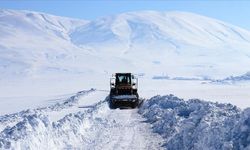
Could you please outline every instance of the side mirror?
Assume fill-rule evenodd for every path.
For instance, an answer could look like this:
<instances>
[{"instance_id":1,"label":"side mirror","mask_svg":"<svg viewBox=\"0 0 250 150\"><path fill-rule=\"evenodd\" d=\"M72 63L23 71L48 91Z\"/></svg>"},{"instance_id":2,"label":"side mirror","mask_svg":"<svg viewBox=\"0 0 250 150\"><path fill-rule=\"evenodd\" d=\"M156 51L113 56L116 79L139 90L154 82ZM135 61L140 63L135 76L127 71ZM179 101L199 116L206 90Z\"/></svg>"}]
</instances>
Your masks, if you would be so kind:
<instances>
[{"instance_id":1,"label":"side mirror","mask_svg":"<svg viewBox=\"0 0 250 150\"><path fill-rule=\"evenodd\" d=\"M115 87L115 78L110 78L110 86L111 88Z\"/></svg>"}]
</instances>

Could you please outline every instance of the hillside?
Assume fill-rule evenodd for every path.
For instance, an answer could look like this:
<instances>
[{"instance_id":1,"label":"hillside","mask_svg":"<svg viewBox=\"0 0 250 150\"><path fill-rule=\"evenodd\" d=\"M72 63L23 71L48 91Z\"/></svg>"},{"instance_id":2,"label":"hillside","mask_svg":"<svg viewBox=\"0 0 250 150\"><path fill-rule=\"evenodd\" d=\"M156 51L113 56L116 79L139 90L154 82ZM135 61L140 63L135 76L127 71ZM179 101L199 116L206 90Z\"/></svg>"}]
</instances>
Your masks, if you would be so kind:
<instances>
[{"instance_id":1,"label":"hillside","mask_svg":"<svg viewBox=\"0 0 250 150\"><path fill-rule=\"evenodd\" d=\"M183 12L158 12L152 11L130 12L101 18L91 21L82 20L60 17L42 13L26 11L5 10L1 10L0 15L0 29L1 35L0 42L1 54L0 58L1 66L0 70L1 77L22 76L41 76L46 77L48 73L57 74L79 74L86 75L86 72L95 74L112 73L116 71L133 71L137 73L143 73L150 76L160 74L164 72L171 76L206 77L222 78L232 75L242 74L248 71L250 52L248 48L250 45L250 32L240 28L221 21L191 13Z\"/></svg>"}]
</instances>

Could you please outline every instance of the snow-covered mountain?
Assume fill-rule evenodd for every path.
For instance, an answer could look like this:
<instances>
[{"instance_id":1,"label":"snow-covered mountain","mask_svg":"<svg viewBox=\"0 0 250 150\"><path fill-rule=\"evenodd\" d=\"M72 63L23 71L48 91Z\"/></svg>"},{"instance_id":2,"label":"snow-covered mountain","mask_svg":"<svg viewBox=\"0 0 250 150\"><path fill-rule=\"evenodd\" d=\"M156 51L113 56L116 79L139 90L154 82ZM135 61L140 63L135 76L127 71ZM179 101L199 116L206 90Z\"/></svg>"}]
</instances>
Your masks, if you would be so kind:
<instances>
[{"instance_id":1,"label":"snow-covered mountain","mask_svg":"<svg viewBox=\"0 0 250 150\"><path fill-rule=\"evenodd\" d=\"M249 42L250 33L244 30L221 21L190 13L184 12L166 12L144 11L141 12L130 12L98 19L90 22L80 27L71 34L72 41L78 45L90 45L96 43L107 43L107 41L115 41L126 42L131 46L137 44L155 44L169 45L170 48L180 48L186 46L197 46L209 48L213 48L217 46L226 45L234 45L229 42L235 43Z\"/></svg>"},{"instance_id":2,"label":"snow-covered mountain","mask_svg":"<svg viewBox=\"0 0 250 150\"><path fill-rule=\"evenodd\" d=\"M76 29L70 36L73 43L80 46L83 45L93 47L104 56L108 54L113 55L115 54L134 62L141 72L147 73L151 72L160 73L164 72L172 76L182 75L191 76L205 76L222 77L226 74L238 74L247 68L249 60L250 32L224 22L191 13L181 12L165 12L144 11L140 12L132 12L101 18L90 22ZM239 65L242 67L237 67Z\"/></svg>"},{"instance_id":3,"label":"snow-covered mountain","mask_svg":"<svg viewBox=\"0 0 250 150\"><path fill-rule=\"evenodd\" d=\"M138 73L144 73L150 76L165 73L172 77L179 76L204 77L216 77L221 78L233 75L242 74L250 70L248 68L250 61L250 32L240 28L221 21L191 13L183 12L160 12L152 11L130 12L101 18L91 21L73 19L55 16L37 12L8 10L0 10L0 49L1 53L0 60L0 66L1 78L23 76L33 77L47 75L48 73L59 74L81 74L83 75L97 73L109 73L120 71L132 71Z\"/></svg>"},{"instance_id":4,"label":"snow-covered mountain","mask_svg":"<svg viewBox=\"0 0 250 150\"><path fill-rule=\"evenodd\" d=\"M0 49L1 53L0 60L0 67L1 77L5 77L18 76L28 75L39 74L39 70L45 67L53 69L57 69L54 65L59 64L69 59L74 56L75 51L80 50L71 43L68 34L76 27L84 24L88 21L59 17L42 13L26 11L2 10L0 12ZM63 69L63 66L58 69Z\"/></svg>"}]
</instances>

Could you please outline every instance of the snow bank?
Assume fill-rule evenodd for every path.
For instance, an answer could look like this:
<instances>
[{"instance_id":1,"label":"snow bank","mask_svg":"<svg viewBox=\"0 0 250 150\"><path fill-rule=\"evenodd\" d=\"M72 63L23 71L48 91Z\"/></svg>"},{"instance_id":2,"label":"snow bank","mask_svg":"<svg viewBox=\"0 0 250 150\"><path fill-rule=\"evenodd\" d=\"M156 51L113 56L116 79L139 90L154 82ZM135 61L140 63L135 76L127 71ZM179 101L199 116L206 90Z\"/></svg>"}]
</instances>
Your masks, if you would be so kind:
<instances>
[{"instance_id":1,"label":"snow bank","mask_svg":"<svg viewBox=\"0 0 250 150\"><path fill-rule=\"evenodd\" d=\"M91 117L96 113L90 113L97 110L97 106L93 108L86 111L74 114L70 114L66 116L62 119L57 122L52 122L45 116L41 114L39 115L37 114L29 115L23 118L23 120L19 122L13 127L5 128L0 134L0 148L9 149L64 149L62 148L70 149L78 147L81 147L83 141L88 142L88 138L89 138L88 134L84 134L89 130L94 130L92 125L92 123L97 124L104 124L105 120L93 118ZM95 128L99 128L96 125Z\"/></svg>"},{"instance_id":2,"label":"snow bank","mask_svg":"<svg viewBox=\"0 0 250 150\"><path fill-rule=\"evenodd\" d=\"M0 125L7 124L4 128L0 130L0 149L79 149L82 147L86 149L91 149L94 147L113 147L114 150L117 147L126 145L131 142L131 136L137 140L136 134L148 131L144 127L146 123L136 112L136 110L129 111L119 110L110 110L105 100L102 100L88 109L84 109L76 113L70 113L66 115L61 119L55 122L51 121L49 117L43 112L54 111L59 111L66 108L72 107L78 101L78 97L94 90L78 92L76 95L59 104L44 108L40 108L33 110L29 110L21 112L15 115L8 115L0 117ZM230 104L224 104L208 102L196 99L185 101L172 95L165 96L157 96L145 101L141 108L139 109L139 113L146 118L146 122L152 124L152 130L162 136L165 140L163 147L169 149L189 149L222 149L226 150L231 149L241 149L246 150L250 148L250 108L243 111L236 107ZM148 145L151 142L160 140L151 135L140 142L146 139ZM118 132L127 127L127 131L134 131L124 134ZM138 146L138 139L134 144ZM140 117L135 117L137 115Z\"/></svg>"},{"instance_id":3,"label":"snow bank","mask_svg":"<svg viewBox=\"0 0 250 150\"><path fill-rule=\"evenodd\" d=\"M84 111L76 113L71 113L56 122L52 122L48 117L38 110L32 110L33 113L27 114L20 117L20 121L12 126L8 126L0 132L0 149L73 149L77 148L82 147L84 143L90 144L95 141L90 134L89 136L89 132L94 133L94 131L101 131L105 129L97 129L100 127L105 128L106 120L99 117L98 111L102 112L109 109L106 105L105 101L101 101L93 107ZM57 111L53 108L61 108L63 107L47 107L48 111ZM66 104L64 102L63 106L67 105L73 101L76 101L73 99ZM100 107L104 107L101 110Z\"/></svg>"},{"instance_id":4,"label":"snow bank","mask_svg":"<svg viewBox=\"0 0 250 150\"><path fill-rule=\"evenodd\" d=\"M47 107L32 109L25 110L17 113L0 116L0 149L37 149L58 148L58 144L61 144L60 140L56 141L54 136L59 136L57 132L58 132L60 125L60 130L66 130L63 132L67 132L66 128L62 129L61 128L65 127L65 123L71 120L70 118L83 118L83 114L70 114L66 116L58 122L52 122L46 114L46 112L58 111L69 108L77 104L80 97L96 90L92 89L91 90L83 91L77 93L69 98L57 103ZM77 125L75 121L71 121L71 126L67 129L75 131L74 126ZM59 146L64 146L60 145Z\"/></svg>"},{"instance_id":5,"label":"snow bank","mask_svg":"<svg viewBox=\"0 0 250 150\"><path fill-rule=\"evenodd\" d=\"M192 99L185 101L179 98L172 95L168 95L166 96L156 96L144 102L143 106L139 109L139 113L145 117L149 123L151 123L153 127L153 131L160 134L166 139L164 146L168 149L176 150L181 149L187 150L192 149L198 150L199 149L250 149L250 109L247 109L242 112L239 108L230 104L224 104L208 102L197 99Z\"/></svg>"},{"instance_id":6,"label":"snow bank","mask_svg":"<svg viewBox=\"0 0 250 150\"><path fill-rule=\"evenodd\" d=\"M59 111L63 109L71 107L76 104L77 104L80 97L89 93L95 91L95 89L89 89L91 90L81 91L70 97L55 104L51 105L47 107L42 107L35 109L29 109L18 112L19 113L8 114L1 116L0 117L0 131L1 131L7 126L11 126L9 125L15 124L19 121L28 116L35 114L54 111Z\"/></svg>"}]
</instances>

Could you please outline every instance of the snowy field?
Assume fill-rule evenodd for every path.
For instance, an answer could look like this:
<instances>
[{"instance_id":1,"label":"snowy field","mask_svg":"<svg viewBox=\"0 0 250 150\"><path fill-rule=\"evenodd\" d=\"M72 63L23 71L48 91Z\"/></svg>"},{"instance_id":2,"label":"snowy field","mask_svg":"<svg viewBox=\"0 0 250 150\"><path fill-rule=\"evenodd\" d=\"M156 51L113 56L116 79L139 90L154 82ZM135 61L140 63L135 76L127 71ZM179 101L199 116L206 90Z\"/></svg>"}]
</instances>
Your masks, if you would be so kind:
<instances>
[{"instance_id":1,"label":"snowy field","mask_svg":"<svg viewBox=\"0 0 250 150\"><path fill-rule=\"evenodd\" d=\"M171 149L176 150L203 149L246 150L250 149L250 114L249 110L250 104L250 32L230 24L214 19L186 12L158 12L152 11L130 12L105 17L90 21L61 17L38 12L9 10L1 9L0 15L0 149ZM140 109L109 109L107 102L109 91L109 78L113 72L133 72L139 76L139 95L146 100Z\"/></svg>"},{"instance_id":2,"label":"snowy field","mask_svg":"<svg viewBox=\"0 0 250 150\"><path fill-rule=\"evenodd\" d=\"M62 99L65 99L73 95L76 91L80 91L84 89L88 89L95 88L95 89L107 91L106 96L108 95L109 89L109 78L107 75L105 79L99 79L88 81L80 77L76 77L75 80L66 81L54 82L53 81L54 85L50 85L50 83L42 82L37 82L24 81L19 83L5 84L5 86L0 88L0 103L1 101L0 110L0 115L17 112L25 109L41 107L56 103ZM224 103L230 103L237 106L242 109L250 107L250 95L249 91L250 87L250 82L242 82L235 84L211 84L207 81L186 80L155 80L140 78L139 81L139 93L140 97L148 99L156 95L160 95L173 94L177 96L186 100L193 98L197 98L202 99L208 101Z\"/></svg>"}]
</instances>

